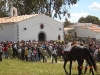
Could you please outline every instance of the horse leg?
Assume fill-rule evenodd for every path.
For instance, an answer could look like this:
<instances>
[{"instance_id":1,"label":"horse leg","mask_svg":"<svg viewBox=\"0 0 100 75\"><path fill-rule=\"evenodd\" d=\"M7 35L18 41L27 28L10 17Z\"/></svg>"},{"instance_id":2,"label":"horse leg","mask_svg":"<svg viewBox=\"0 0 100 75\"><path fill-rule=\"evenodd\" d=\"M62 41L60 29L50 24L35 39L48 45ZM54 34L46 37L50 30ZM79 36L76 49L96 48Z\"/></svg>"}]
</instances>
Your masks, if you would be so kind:
<instances>
[{"instance_id":1,"label":"horse leg","mask_svg":"<svg viewBox=\"0 0 100 75\"><path fill-rule=\"evenodd\" d=\"M70 72L69 70L69 75L71 75L71 71L72 65L72 60L70 60L70 64L69 68Z\"/></svg>"},{"instance_id":2,"label":"horse leg","mask_svg":"<svg viewBox=\"0 0 100 75\"><path fill-rule=\"evenodd\" d=\"M78 60L78 75L81 75L82 73L83 65L83 61L85 60Z\"/></svg>"},{"instance_id":3,"label":"horse leg","mask_svg":"<svg viewBox=\"0 0 100 75\"><path fill-rule=\"evenodd\" d=\"M93 72L91 61L90 63L89 59L86 59L86 62L89 64L90 68L89 66L90 70L90 74L92 71L92 75L94 75L94 70Z\"/></svg>"},{"instance_id":4,"label":"horse leg","mask_svg":"<svg viewBox=\"0 0 100 75\"><path fill-rule=\"evenodd\" d=\"M68 75L68 73L66 69L66 64L68 60L65 58L64 59L64 63L63 67L66 74L67 75Z\"/></svg>"},{"instance_id":5,"label":"horse leg","mask_svg":"<svg viewBox=\"0 0 100 75\"><path fill-rule=\"evenodd\" d=\"M86 61L85 69L84 70L84 74L86 74L88 67L88 63Z\"/></svg>"}]
</instances>

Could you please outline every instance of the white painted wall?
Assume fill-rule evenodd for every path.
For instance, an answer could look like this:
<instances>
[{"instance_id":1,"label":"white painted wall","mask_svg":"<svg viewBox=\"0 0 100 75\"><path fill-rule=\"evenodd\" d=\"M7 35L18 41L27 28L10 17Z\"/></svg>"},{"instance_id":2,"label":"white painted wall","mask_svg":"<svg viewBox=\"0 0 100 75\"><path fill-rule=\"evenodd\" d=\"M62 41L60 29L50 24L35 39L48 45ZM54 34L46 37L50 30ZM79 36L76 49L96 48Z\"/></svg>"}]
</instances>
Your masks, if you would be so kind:
<instances>
[{"instance_id":1,"label":"white painted wall","mask_svg":"<svg viewBox=\"0 0 100 75\"><path fill-rule=\"evenodd\" d=\"M100 38L100 32L97 32L96 35L96 39L99 40Z\"/></svg>"},{"instance_id":2,"label":"white painted wall","mask_svg":"<svg viewBox=\"0 0 100 75\"><path fill-rule=\"evenodd\" d=\"M77 27L75 29L76 34L77 32L77 37L86 37L90 36L92 38L96 38L96 32L93 31L88 29Z\"/></svg>"},{"instance_id":3,"label":"white painted wall","mask_svg":"<svg viewBox=\"0 0 100 75\"><path fill-rule=\"evenodd\" d=\"M17 25L18 27L18 23L14 23L13 26L14 24L14 40L15 42L18 41L18 35L17 37L18 30Z\"/></svg>"},{"instance_id":4,"label":"white painted wall","mask_svg":"<svg viewBox=\"0 0 100 75\"><path fill-rule=\"evenodd\" d=\"M68 27L64 28L64 32L65 34L69 34L70 30L71 31L73 32L74 28L66 28Z\"/></svg>"},{"instance_id":5,"label":"white painted wall","mask_svg":"<svg viewBox=\"0 0 100 75\"><path fill-rule=\"evenodd\" d=\"M22 40L36 40L37 42L38 38L38 34L41 32L45 32L46 36L46 40L48 41L49 40L58 40L58 36L60 33L61 39L62 41L64 39L63 34L63 24L57 21L56 21L53 19L47 16L40 14L42 15L39 15L35 17L31 18L27 20L22 21L18 23L20 29L19 30L19 41ZM40 25L43 24L44 26L44 28L42 29L40 29ZM28 29L26 30L24 30L24 27ZM58 29L61 28L61 30Z\"/></svg>"},{"instance_id":6,"label":"white painted wall","mask_svg":"<svg viewBox=\"0 0 100 75\"><path fill-rule=\"evenodd\" d=\"M0 27L0 41L4 41L8 40L9 41L11 40L17 42L15 41L28 40L38 40L38 36L40 32L44 32L46 35L46 39L47 41L52 40L58 40L58 36L60 33L61 39L62 40L64 39L63 32L63 25L62 23L55 20L45 15L41 15L43 14L40 15L29 19L16 23L2 24L3 28L3 31ZM42 29L40 29L40 25L43 24L44 26L44 28ZM27 28L25 31L24 28ZM61 28L61 30L58 29ZM16 35L20 34L19 35L19 36Z\"/></svg>"},{"instance_id":7,"label":"white painted wall","mask_svg":"<svg viewBox=\"0 0 100 75\"><path fill-rule=\"evenodd\" d=\"M17 41L16 36L17 31L16 28L16 24L10 24L12 23L8 24L2 24L3 30L0 26L0 41L8 41L6 40L11 41L12 40L13 41Z\"/></svg>"},{"instance_id":8,"label":"white painted wall","mask_svg":"<svg viewBox=\"0 0 100 75\"><path fill-rule=\"evenodd\" d=\"M76 28L72 30L68 30L68 33L71 32L72 36L75 36L75 31L77 33L77 37L87 37L87 39L90 35L91 38L96 38L96 40L100 40L100 32L96 32L85 28L76 27Z\"/></svg>"}]
</instances>

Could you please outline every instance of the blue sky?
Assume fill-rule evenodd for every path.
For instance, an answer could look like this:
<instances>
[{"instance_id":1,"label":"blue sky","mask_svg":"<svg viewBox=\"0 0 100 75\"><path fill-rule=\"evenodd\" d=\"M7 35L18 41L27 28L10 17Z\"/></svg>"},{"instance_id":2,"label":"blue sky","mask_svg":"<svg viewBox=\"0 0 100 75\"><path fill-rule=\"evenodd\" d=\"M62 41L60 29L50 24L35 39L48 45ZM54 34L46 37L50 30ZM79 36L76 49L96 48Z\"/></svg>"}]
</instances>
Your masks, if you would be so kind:
<instances>
[{"instance_id":1,"label":"blue sky","mask_svg":"<svg viewBox=\"0 0 100 75\"><path fill-rule=\"evenodd\" d=\"M68 8L68 10L71 16L72 17L68 18L68 20L74 23L77 23L78 19L83 16L84 17L86 17L88 15L95 16L99 18L100 20L100 0L80 0L77 2L78 3L72 6L70 7L72 8ZM61 19L62 20L56 19L59 21L64 22L64 20L67 16L66 14L66 16Z\"/></svg>"}]
</instances>

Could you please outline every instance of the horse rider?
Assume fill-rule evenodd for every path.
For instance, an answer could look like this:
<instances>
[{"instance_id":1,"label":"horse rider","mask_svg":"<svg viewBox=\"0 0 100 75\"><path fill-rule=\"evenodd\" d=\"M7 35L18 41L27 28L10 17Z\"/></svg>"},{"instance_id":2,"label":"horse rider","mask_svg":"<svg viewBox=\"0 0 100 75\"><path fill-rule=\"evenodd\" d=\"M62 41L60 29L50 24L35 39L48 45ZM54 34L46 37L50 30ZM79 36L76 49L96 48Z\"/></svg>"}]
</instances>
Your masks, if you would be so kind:
<instances>
[{"instance_id":1,"label":"horse rider","mask_svg":"<svg viewBox=\"0 0 100 75\"><path fill-rule=\"evenodd\" d=\"M69 59L68 56L68 55L70 51L73 47L74 45L75 47L76 41L73 42L65 43L64 47L63 51L64 49L64 57L68 59Z\"/></svg>"}]
</instances>

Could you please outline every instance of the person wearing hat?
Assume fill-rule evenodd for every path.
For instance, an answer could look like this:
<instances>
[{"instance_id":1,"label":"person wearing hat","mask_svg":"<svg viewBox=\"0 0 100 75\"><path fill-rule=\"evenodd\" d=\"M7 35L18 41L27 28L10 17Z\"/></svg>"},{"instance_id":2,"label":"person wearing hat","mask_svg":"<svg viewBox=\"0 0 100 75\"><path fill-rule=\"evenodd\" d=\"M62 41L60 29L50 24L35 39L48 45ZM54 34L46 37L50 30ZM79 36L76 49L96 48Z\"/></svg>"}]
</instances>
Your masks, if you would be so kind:
<instances>
[{"instance_id":1,"label":"person wearing hat","mask_svg":"<svg viewBox=\"0 0 100 75\"><path fill-rule=\"evenodd\" d=\"M89 44L89 51L92 56L94 56L95 49L94 51L93 46L92 44L91 44Z\"/></svg>"},{"instance_id":2,"label":"person wearing hat","mask_svg":"<svg viewBox=\"0 0 100 75\"><path fill-rule=\"evenodd\" d=\"M94 52L93 45L91 44L89 44L89 48L88 49L92 57L93 56L94 58ZM84 73L86 73L89 65L90 64L86 63ZM90 74L92 72L92 68L90 68Z\"/></svg>"}]
</instances>

